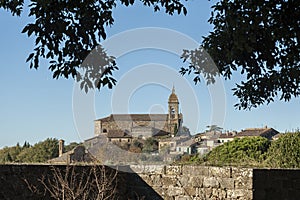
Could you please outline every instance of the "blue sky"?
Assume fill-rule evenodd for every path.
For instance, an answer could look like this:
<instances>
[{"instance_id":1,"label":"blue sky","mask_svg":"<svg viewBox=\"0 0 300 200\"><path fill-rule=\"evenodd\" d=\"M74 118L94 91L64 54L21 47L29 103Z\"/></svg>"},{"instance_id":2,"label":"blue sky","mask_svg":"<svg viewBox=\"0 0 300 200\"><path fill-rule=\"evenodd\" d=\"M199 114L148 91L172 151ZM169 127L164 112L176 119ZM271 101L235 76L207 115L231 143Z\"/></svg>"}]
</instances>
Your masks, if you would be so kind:
<instances>
[{"instance_id":1,"label":"blue sky","mask_svg":"<svg viewBox=\"0 0 300 200\"><path fill-rule=\"evenodd\" d=\"M167 99L174 83L180 102L180 107L184 117L184 125L189 126L193 133L204 131L207 125L217 123L226 130L239 130L249 127L261 127L266 125L273 127L282 132L298 128L300 120L298 113L300 109L299 99L293 99L288 103L277 101L269 105L265 105L250 111L239 111L232 106L238 101L232 94L231 90L235 82L240 82L241 78L237 73L231 81L220 81L222 90L220 94L211 94L220 90L209 89L205 84L194 86L191 77L182 77L177 73L182 63L179 57L176 53L156 48L142 48L138 50L130 51L117 57L117 62L120 70L114 74L120 84L112 90L105 89L86 95L78 91L76 85L72 79L67 80L63 79L53 80L52 75L47 69L47 65L44 61L38 70L29 69L29 64L24 62L33 48L34 40L21 33L22 28L31 20L26 17L26 10L21 18L13 17L5 11L0 10L1 40L0 46L1 50L0 59L1 72L0 87L1 96L0 101L0 147L15 145L18 142L28 141L32 144L50 137L63 138L66 142L79 141L93 136L93 119L104 117L112 113L165 113L167 108ZM111 37L118 37L126 31L146 30L162 28L163 31L178 34L197 42L201 42L203 36L207 35L212 27L207 23L210 13L211 2L194 0L187 3L188 11L188 16L168 16L163 11L154 13L152 9L138 4L128 8L120 6L116 8L114 13L115 23L112 27L107 29L108 45L112 43ZM125 39L117 48L127 47ZM170 41L176 46L181 41ZM164 42L164 38L158 40Z\"/></svg>"}]
</instances>

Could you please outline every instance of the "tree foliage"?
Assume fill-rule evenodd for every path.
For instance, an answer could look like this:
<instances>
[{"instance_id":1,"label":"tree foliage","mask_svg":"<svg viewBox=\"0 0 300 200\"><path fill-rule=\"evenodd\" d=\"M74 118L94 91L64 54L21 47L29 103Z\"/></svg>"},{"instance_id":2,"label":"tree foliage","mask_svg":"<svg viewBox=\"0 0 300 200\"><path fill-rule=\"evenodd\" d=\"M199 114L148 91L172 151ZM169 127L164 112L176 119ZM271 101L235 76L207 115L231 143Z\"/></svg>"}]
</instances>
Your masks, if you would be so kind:
<instances>
[{"instance_id":1,"label":"tree foliage","mask_svg":"<svg viewBox=\"0 0 300 200\"><path fill-rule=\"evenodd\" d=\"M246 78L233 88L234 94L239 98L239 102L235 106L240 109L252 108L262 104L273 102L275 97L279 96L281 100L289 101L293 97L298 97L300 94L300 52L299 44L300 34L300 1L296 0L264 1L224 0L219 0L212 8L212 14L208 22L213 25L213 31L208 36L204 37L202 46L194 50L185 50L182 56L185 61L189 60L190 65L181 69L182 74L194 72L195 76L194 81L196 83L200 81L200 72L204 74L205 79L207 79L208 83L214 82L214 77L220 73L226 79L230 79L235 71L242 74ZM209 53L219 70L214 70L213 68L205 66L211 62L207 59Z\"/></svg>"},{"instance_id":2,"label":"tree foliage","mask_svg":"<svg viewBox=\"0 0 300 200\"><path fill-rule=\"evenodd\" d=\"M144 142L142 150L143 152L148 153L154 152L158 150L158 141L155 139L151 137L149 138L147 138Z\"/></svg>"},{"instance_id":3,"label":"tree foliage","mask_svg":"<svg viewBox=\"0 0 300 200\"><path fill-rule=\"evenodd\" d=\"M273 102L277 96L281 100L288 101L293 97L300 96L300 50L299 46L300 30L300 1L296 0L259 1L227 0L218 0L212 7L212 14L208 22L213 25L213 30L205 37L201 46L194 50L183 50L182 59L189 62L189 66L181 68L180 73L185 74L195 73L194 82L198 83L202 74L208 83L214 83L216 76L220 75L230 80L234 72L243 74L244 79L233 88L234 94L240 100L235 106L240 109L256 107L262 104ZM113 11L117 6L130 6L135 4L138 0L92 0L82 1L50 0L38 1L30 0L29 5L29 15L33 21L25 26L22 32L35 38L35 46L32 53L27 58L31 68L39 68L40 58L49 61L49 68L53 73L53 78L63 77L67 78L72 77L80 83L81 88L87 91L91 88L112 87L117 83L112 74L118 68L114 57L108 55L99 43L106 38L106 28L114 24ZM183 5L184 0L139 0L146 6L151 7L156 11L164 9L167 14L187 14L187 8ZM9 11L14 15L20 15L25 6L23 0L1 0L0 7ZM94 59L85 59L92 54ZM211 67L212 63L216 64L217 68Z\"/></svg>"},{"instance_id":4,"label":"tree foliage","mask_svg":"<svg viewBox=\"0 0 300 200\"><path fill-rule=\"evenodd\" d=\"M10 163L14 162L21 163L44 162L48 161L48 160L53 158L58 157L58 140L54 138L48 138L45 140L37 143L32 146L27 142L25 141L24 145L21 147L18 142L15 146L9 147L5 147L2 149L0 149L0 163ZM74 147L79 145L78 143L74 142L73 142L68 145L65 145L65 151L69 151L73 149Z\"/></svg>"},{"instance_id":5,"label":"tree foliage","mask_svg":"<svg viewBox=\"0 0 300 200\"><path fill-rule=\"evenodd\" d=\"M224 129L223 128L216 125L210 125L206 126L207 128L206 132L208 132L213 131L220 132Z\"/></svg>"},{"instance_id":6,"label":"tree foliage","mask_svg":"<svg viewBox=\"0 0 300 200\"><path fill-rule=\"evenodd\" d=\"M207 155L205 159L208 164L217 165L259 165L264 159L266 153L269 147L270 143L266 138L260 137L246 137L241 139L237 138L230 142L227 142L215 148L210 152Z\"/></svg>"},{"instance_id":7,"label":"tree foliage","mask_svg":"<svg viewBox=\"0 0 300 200\"><path fill-rule=\"evenodd\" d=\"M277 140L273 142L272 143L268 151L266 162L267 165L271 167L282 168L300 168L300 132L298 131L299 132L285 134L282 136Z\"/></svg>"},{"instance_id":8,"label":"tree foliage","mask_svg":"<svg viewBox=\"0 0 300 200\"><path fill-rule=\"evenodd\" d=\"M29 148L24 149L17 157L17 161L22 162L30 163L31 162L45 162L50 159L57 157L58 157L58 140L56 139L49 138L44 141L40 142Z\"/></svg>"},{"instance_id":9,"label":"tree foliage","mask_svg":"<svg viewBox=\"0 0 300 200\"><path fill-rule=\"evenodd\" d=\"M53 72L53 78L65 77L66 78L72 77L80 83L80 87L87 92L91 88L100 88L104 86L111 88L116 82L112 75L113 72L118 69L114 57L108 55L99 43L106 38L106 28L112 26L114 22L113 13L113 9L118 5L130 6L138 2L134 0L91 0L79 1L57 0L47 0L39 1L31 0L28 5L29 9L29 17L34 21L25 26L22 33L35 37L35 46L33 51L28 57L26 61L30 63L30 68L38 68L41 59L45 59L49 61L49 70ZM140 0L145 6L152 7L156 12L163 8L167 14L172 15L175 13L187 13L186 9L180 0L171 0L167 1L161 0ZM14 15L20 15L25 5L23 0L0 0L0 7L9 11ZM86 59L88 55L92 58Z\"/></svg>"}]
</instances>

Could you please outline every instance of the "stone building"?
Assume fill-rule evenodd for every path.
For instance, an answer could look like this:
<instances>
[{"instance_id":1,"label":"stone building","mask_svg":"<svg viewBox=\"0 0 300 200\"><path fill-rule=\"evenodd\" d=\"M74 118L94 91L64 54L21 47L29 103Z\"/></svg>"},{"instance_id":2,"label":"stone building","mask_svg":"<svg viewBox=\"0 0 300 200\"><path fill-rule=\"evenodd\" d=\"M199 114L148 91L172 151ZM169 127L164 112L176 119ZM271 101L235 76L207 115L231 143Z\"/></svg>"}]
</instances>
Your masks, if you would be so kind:
<instances>
[{"instance_id":1,"label":"stone building","mask_svg":"<svg viewBox=\"0 0 300 200\"><path fill-rule=\"evenodd\" d=\"M157 136L161 136L166 135L173 136L181 129L183 121L183 115L179 111L179 101L177 96L175 92L175 88L173 86L172 92L169 97L168 102L168 114L112 114L107 117L95 120L94 125L95 136L102 135L108 135L109 132L122 131L128 135L137 138L147 138Z\"/></svg>"},{"instance_id":2,"label":"stone building","mask_svg":"<svg viewBox=\"0 0 300 200\"><path fill-rule=\"evenodd\" d=\"M259 136L267 138L268 140L272 140L273 138L274 137L280 133L276 130L272 128L270 128L266 126L267 127L261 128L248 128L238 133L235 137L239 138L248 137Z\"/></svg>"}]
</instances>

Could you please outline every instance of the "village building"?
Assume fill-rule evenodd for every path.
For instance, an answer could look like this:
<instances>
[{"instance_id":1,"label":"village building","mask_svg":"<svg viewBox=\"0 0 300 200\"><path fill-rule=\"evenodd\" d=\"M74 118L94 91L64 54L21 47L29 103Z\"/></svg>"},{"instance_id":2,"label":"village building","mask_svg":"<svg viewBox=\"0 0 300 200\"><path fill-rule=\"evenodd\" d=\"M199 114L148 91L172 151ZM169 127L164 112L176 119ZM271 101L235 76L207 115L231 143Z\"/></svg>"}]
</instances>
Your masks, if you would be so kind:
<instances>
[{"instance_id":1,"label":"village building","mask_svg":"<svg viewBox=\"0 0 300 200\"><path fill-rule=\"evenodd\" d=\"M107 135L107 139L109 143L110 142L131 143L132 141L132 136L127 132L120 130L110 130Z\"/></svg>"},{"instance_id":2,"label":"village building","mask_svg":"<svg viewBox=\"0 0 300 200\"><path fill-rule=\"evenodd\" d=\"M64 152L64 140L59 140L59 157L54 158L48 161L48 163L55 164L65 164L80 163L84 163L93 161L93 156L87 151L85 146L81 145L76 146L75 148L70 151L66 152Z\"/></svg>"},{"instance_id":3,"label":"village building","mask_svg":"<svg viewBox=\"0 0 300 200\"><path fill-rule=\"evenodd\" d=\"M233 141L235 136L237 135L237 132L233 131L235 132L227 132L223 134L220 135L218 141L220 142L218 143L223 143Z\"/></svg>"},{"instance_id":4,"label":"village building","mask_svg":"<svg viewBox=\"0 0 300 200\"><path fill-rule=\"evenodd\" d=\"M269 140L273 140L273 137L280 133L276 130L272 128L270 128L266 126L267 127L261 128L248 128L238 133L235 137L239 138L248 137L259 136L267 138Z\"/></svg>"},{"instance_id":5,"label":"village building","mask_svg":"<svg viewBox=\"0 0 300 200\"><path fill-rule=\"evenodd\" d=\"M190 139L190 137L188 136L179 136L175 137L172 137L159 140L158 145L159 149L159 153L160 152L168 151L171 154L176 154L176 149L177 145L186 141Z\"/></svg>"},{"instance_id":6,"label":"village building","mask_svg":"<svg viewBox=\"0 0 300 200\"><path fill-rule=\"evenodd\" d=\"M184 142L180 142L182 143L177 144L176 148L176 152L180 154L193 154L197 153L197 142L196 142L192 139L190 139Z\"/></svg>"},{"instance_id":7,"label":"village building","mask_svg":"<svg viewBox=\"0 0 300 200\"><path fill-rule=\"evenodd\" d=\"M150 137L161 136L167 136L174 137L181 128L183 121L183 115L179 111L179 101L177 96L175 92L174 86L168 100L168 114L112 114L107 117L95 120L94 125L95 136L100 135L105 135L109 136L109 133L123 131L124 137L128 137L129 134L134 138L141 138L145 139Z\"/></svg>"}]
</instances>

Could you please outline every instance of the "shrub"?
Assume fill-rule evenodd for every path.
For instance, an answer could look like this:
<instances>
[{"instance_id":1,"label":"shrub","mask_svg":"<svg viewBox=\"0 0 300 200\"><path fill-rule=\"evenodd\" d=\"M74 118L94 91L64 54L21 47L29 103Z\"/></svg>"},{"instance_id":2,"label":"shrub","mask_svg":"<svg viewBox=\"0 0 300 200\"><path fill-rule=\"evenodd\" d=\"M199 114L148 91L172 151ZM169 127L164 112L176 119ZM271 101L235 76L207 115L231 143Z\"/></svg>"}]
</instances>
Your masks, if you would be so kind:
<instances>
[{"instance_id":1,"label":"shrub","mask_svg":"<svg viewBox=\"0 0 300 200\"><path fill-rule=\"evenodd\" d=\"M294 133L288 133L284 134L277 140L272 142L272 143L267 153L267 157L265 162L268 167L283 168L300 168L300 132L298 131Z\"/></svg>"},{"instance_id":2,"label":"shrub","mask_svg":"<svg viewBox=\"0 0 300 200\"><path fill-rule=\"evenodd\" d=\"M265 138L261 137L246 137L241 139L237 138L230 142L228 142L215 148L210 152L206 155L205 159L207 163L213 165L228 165L251 166L259 166L265 158L268 149L270 145L270 141Z\"/></svg>"}]
</instances>

